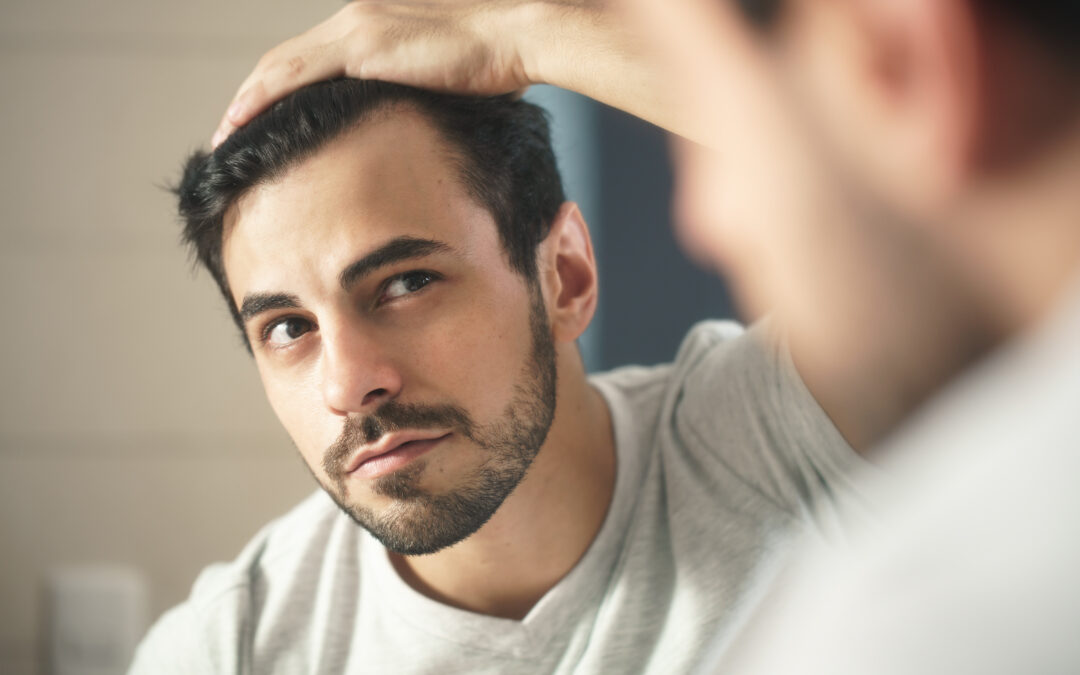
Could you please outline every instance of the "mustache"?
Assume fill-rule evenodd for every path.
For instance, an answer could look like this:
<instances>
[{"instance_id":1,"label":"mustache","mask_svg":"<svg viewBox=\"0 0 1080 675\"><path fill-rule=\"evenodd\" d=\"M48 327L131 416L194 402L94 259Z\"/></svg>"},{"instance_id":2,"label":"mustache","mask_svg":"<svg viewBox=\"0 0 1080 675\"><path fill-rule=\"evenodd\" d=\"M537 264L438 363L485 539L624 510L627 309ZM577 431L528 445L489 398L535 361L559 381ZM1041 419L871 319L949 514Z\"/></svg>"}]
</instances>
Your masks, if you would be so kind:
<instances>
[{"instance_id":1,"label":"mustache","mask_svg":"<svg viewBox=\"0 0 1080 675\"><path fill-rule=\"evenodd\" d=\"M336 477L344 474L344 466L358 446L375 443L385 434L406 429L418 430L451 428L472 439L474 425L469 415L463 408L453 405L432 405L401 403L389 400L368 416L350 416L346 419L341 433L324 454L323 467L328 476Z\"/></svg>"}]
</instances>

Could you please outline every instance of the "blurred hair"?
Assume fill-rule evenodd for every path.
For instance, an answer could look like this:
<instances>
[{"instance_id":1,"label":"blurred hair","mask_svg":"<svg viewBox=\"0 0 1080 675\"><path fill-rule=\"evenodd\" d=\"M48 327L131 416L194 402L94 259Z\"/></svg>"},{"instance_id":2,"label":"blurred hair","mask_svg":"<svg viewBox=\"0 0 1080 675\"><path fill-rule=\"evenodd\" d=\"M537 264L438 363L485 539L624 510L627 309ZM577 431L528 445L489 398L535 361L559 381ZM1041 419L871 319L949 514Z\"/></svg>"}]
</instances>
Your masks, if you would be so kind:
<instances>
[{"instance_id":1,"label":"blurred hair","mask_svg":"<svg viewBox=\"0 0 1080 675\"><path fill-rule=\"evenodd\" d=\"M1074 0L973 0L976 7L994 9L1013 19L1040 39L1046 49L1069 67L1080 67L1080 4ZM775 26L788 0L733 0L747 21L761 30L768 30Z\"/></svg>"},{"instance_id":2,"label":"blurred hair","mask_svg":"<svg viewBox=\"0 0 1080 675\"><path fill-rule=\"evenodd\" d=\"M1040 39L1044 46L1062 62L1072 68L1080 67L1080 4L1073 0L976 0L980 4L1002 11L1005 15L1013 18Z\"/></svg>"},{"instance_id":3,"label":"blurred hair","mask_svg":"<svg viewBox=\"0 0 1080 675\"><path fill-rule=\"evenodd\" d=\"M183 222L182 240L216 281L242 334L243 325L231 294L222 259L224 214L247 190L278 178L335 139L390 106L403 105L422 114L442 136L455 162L460 180L471 196L491 213L512 268L532 283L536 278L535 248L545 237L565 196L551 143L546 113L536 105L510 97L480 98L442 94L384 82L338 79L310 85L279 101L236 132L211 153L197 151L187 159L179 185L174 188Z\"/></svg>"},{"instance_id":4,"label":"blurred hair","mask_svg":"<svg viewBox=\"0 0 1080 675\"><path fill-rule=\"evenodd\" d=\"M785 0L735 0L735 4L750 23L759 28L766 29L773 25L783 6Z\"/></svg>"}]
</instances>

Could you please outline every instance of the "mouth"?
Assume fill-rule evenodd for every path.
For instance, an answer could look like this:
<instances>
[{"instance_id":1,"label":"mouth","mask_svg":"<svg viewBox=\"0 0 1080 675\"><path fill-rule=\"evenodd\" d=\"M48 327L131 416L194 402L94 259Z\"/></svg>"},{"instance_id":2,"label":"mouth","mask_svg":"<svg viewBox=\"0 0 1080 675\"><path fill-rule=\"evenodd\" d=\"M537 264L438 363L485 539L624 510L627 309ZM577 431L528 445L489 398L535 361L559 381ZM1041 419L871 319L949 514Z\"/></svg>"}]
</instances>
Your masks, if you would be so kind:
<instances>
[{"instance_id":1,"label":"mouth","mask_svg":"<svg viewBox=\"0 0 1080 675\"><path fill-rule=\"evenodd\" d=\"M450 436L451 432L439 433L416 431L389 434L373 445L367 446L354 456L344 468L347 475L368 479L376 478L397 471L432 449Z\"/></svg>"}]
</instances>

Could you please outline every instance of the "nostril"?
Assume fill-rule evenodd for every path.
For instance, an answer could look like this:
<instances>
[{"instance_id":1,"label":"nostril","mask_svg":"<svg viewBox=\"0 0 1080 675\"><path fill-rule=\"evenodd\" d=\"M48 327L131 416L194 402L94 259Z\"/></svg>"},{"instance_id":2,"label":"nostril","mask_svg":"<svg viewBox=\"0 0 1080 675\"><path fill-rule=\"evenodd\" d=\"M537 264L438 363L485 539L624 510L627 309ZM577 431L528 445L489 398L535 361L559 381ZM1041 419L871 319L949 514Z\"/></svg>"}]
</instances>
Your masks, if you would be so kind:
<instances>
[{"instance_id":1,"label":"nostril","mask_svg":"<svg viewBox=\"0 0 1080 675\"><path fill-rule=\"evenodd\" d=\"M374 400L385 397L389 394L388 390L384 388L379 388L371 391L365 396L364 403L369 403Z\"/></svg>"}]
</instances>

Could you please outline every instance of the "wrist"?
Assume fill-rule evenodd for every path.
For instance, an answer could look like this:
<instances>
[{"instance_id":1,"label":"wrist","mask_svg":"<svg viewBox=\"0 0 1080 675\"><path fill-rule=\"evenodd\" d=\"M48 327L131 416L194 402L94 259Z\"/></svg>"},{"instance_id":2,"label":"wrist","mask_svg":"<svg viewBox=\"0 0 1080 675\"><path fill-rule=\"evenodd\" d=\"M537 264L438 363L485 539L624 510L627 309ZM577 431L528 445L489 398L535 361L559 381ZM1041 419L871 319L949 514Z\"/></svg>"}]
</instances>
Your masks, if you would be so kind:
<instances>
[{"instance_id":1,"label":"wrist","mask_svg":"<svg viewBox=\"0 0 1080 675\"><path fill-rule=\"evenodd\" d=\"M528 84L550 84L558 86L566 86L566 72L565 61L572 50L572 36L576 32L574 26L583 10L577 3L553 2L546 0L526 0L517 3L509 15L507 39L513 43L522 74Z\"/></svg>"}]
</instances>

